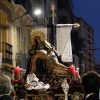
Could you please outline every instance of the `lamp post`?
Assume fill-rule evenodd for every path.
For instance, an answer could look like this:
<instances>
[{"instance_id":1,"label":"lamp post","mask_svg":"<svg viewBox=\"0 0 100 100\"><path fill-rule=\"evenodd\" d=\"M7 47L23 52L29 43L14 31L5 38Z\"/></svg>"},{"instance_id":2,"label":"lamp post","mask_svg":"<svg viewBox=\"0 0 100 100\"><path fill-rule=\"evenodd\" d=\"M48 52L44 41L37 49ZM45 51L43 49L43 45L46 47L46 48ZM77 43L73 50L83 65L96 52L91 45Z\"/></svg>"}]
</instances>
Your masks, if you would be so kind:
<instances>
[{"instance_id":1,"label":"lamp post","mask_svg":"<svg viewBox=\"0 0 100 100\"><path fill-rule=\"evenodd\" d=\"M29 13L25 13L27 14L24 14L15 18L15 19L10 22L13 22L19 18L20 18L27 15Z\"/></svg>"}]
</instances>

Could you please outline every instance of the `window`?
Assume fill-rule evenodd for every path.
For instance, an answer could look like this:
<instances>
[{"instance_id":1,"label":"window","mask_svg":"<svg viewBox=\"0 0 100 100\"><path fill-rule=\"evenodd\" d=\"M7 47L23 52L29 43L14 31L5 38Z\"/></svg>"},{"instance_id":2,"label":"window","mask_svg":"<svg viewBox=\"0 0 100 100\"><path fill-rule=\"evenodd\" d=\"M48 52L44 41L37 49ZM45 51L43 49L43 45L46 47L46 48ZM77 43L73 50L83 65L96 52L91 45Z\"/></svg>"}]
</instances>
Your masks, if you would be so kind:
<instances>
[{"instance_id":1,"label":"window","mask_svg":"<svg viewBox=\"0 0 100 100\"><path fill-rule=\"evenodd\" d=\"M88 27L88 32L90 32L90 29Z\"/></svg>"},{"instance_id":2,"label":"window","mask_svg":"<svg viewBox=\"0 0 100 100\"><path fill-rule=\"evenodd\" d=\"M20 51L20 27L18 26L16 26L16 30L17 38L17 50Z\"/></svg>"},{"instance_id":3,"label":"window","mask_svg":"<svg viewBox=\"0 0 100 100\"><path fill-rule=\"evenodd\" d=\"M90 40L88 40L88 43L91 44Z\"/></svg>"},{"instance_id":4,"label":"window","mask_svg":"<svg viewBox=\"0 0 100 100\"><path fill-rule=\"evenodd\" d=\"M90 58L91 57L91 53L89 53Z\"/></svg>"},{"instance_id":5,"label":"window","mask_svg":"<svg viewBox=\"0 0 100 100\"><path fill-rule=\"evenodd\" d=\"M24 48L26 54L27 52L27 39L28 38L24 37Z\"/></svg>"},{"instance_id":6,"label":"window","mask_svg":"<svg viewBox=\"0 0 100 100\"><path fill-rule=\"evenodd\" d=\"M83 26L85 30L85 23Z\"/></svg>"},{"instance_id":7,"label":"window","mask_svg":"<svg viewBox=\"0 0 100 100\"><path fill-rule=\"evenodd\" d=\"M90 35L88 33L88 38L90 38Z\"/></svg>"},{"instance_id":8,"label":"window","mask_svg":"<svg viewBox=\"0 0 100 100\"><path fill-rule=\"evenodd\" d=\"M89 57L89 61L91 64L91 59Z\"/></svg>"}]
</instances>

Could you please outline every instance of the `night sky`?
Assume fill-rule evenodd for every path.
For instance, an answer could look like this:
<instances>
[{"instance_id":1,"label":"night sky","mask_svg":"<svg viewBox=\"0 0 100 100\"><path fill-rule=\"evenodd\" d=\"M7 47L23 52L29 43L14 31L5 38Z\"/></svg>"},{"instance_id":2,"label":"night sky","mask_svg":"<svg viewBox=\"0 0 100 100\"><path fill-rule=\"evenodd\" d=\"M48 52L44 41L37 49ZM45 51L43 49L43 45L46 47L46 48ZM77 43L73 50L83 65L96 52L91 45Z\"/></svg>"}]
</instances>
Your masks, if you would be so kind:
<instances>
[{"instance_id":1,"label":"night sky","mask_svg":"<svg viewBox=\"0 0 100 100\"><path fill-rule=\"evenodd\" d=\"M74 9L74 14L78 17L80 17L94 29L94 48L98 50L94 50L94 56L96 61L99 62L100 62L100 49L97 48L100 48L100 0L72 0Z\"/></svg>"}]
</instances>

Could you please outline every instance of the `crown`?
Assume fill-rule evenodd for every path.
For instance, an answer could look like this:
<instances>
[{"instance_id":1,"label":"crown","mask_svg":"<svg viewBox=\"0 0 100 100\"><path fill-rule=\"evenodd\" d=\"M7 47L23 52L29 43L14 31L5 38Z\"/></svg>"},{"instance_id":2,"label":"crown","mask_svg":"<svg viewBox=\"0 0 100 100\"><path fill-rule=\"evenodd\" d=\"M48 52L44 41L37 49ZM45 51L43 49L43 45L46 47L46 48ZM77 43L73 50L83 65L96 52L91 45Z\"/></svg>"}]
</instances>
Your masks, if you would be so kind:
<instances>
[{"instance_id":1,"label":"crown","mask_svg":"<svg viewBox=\"0 0 100 100\"><path fill-rule=\"evenodd\" d=\"M29 43L33 45L35 44L35 37L39 36L41 40L41 41L45 40L45 35L43 31L38 29L32 29L29 35Z\"/></svg>"}]
</instances>

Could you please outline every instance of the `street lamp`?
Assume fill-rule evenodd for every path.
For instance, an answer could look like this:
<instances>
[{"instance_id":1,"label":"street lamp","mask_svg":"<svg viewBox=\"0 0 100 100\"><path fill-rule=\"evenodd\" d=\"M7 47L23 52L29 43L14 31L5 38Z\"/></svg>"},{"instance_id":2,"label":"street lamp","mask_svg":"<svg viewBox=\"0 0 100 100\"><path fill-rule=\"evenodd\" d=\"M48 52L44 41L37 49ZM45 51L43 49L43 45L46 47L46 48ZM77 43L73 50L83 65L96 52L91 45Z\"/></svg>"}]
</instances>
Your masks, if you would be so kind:
<instances>
[{"instance_id":1,"label":"street lamp","mask_svg":"<svg viewBox=\"0 0 100 100\"><path fill-rule=\"evenodd\" d=\"M39 9L34 10L34 15L40 15L42 11L38 8ZM23 15L17 17L13 20L11 21L13 22L19 18L20 18L29 14L32 14L30 13L23 13Z\"/></svg>"},{"instance_id":2,"label":"street lamp","mask_svg":"<svg viewBox=\"0 0 100 100\"><path fill-rule=\"evenodd\" d=\"M41 14L41 10L40 9L36 9L34 12L35 15L40 15Z\"/></svg>"}]
</instances>

